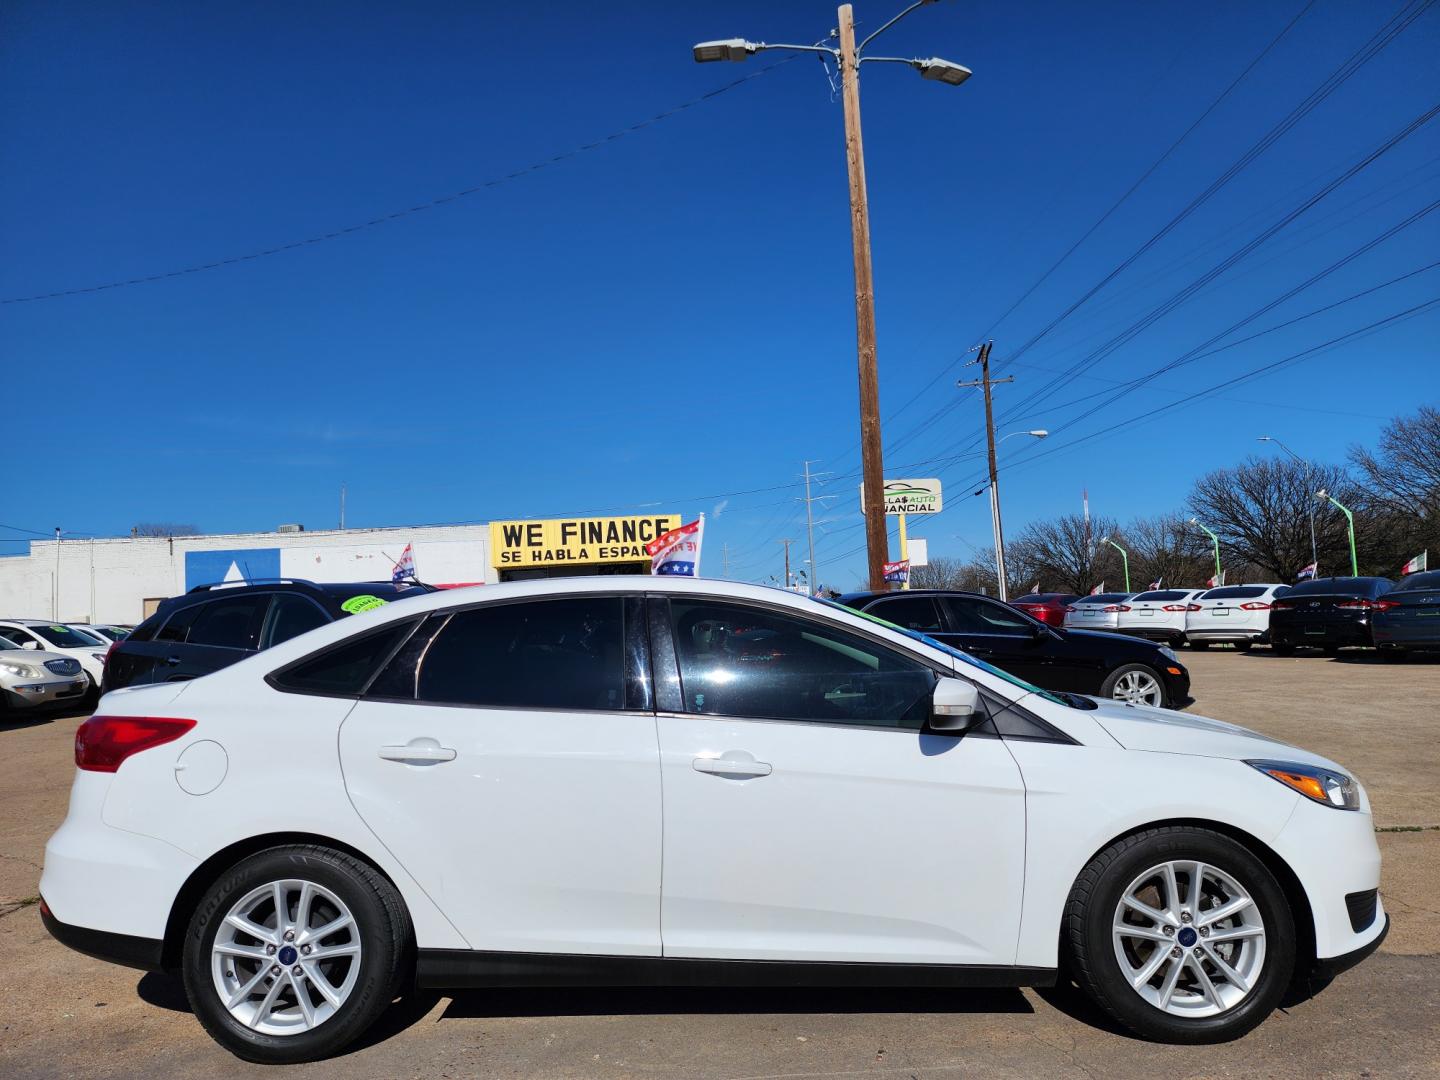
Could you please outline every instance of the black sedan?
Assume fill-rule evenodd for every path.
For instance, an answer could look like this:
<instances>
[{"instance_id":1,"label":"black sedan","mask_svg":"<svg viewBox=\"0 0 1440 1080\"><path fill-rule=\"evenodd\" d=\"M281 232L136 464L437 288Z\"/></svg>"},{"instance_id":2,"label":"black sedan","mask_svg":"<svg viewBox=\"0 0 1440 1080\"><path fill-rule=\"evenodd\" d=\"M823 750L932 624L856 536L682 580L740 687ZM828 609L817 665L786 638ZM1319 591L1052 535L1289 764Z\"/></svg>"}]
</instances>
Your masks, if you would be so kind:
<instances>
[{"instance_id":1,"label":"black sedan","mask_svg":"<svg viewBox=\"0 0 1440 1080\"><path fill-rule=\"evenodd\" d=\"M1379 607L1381 598L1393 590L1395 583L1384 577L1326 577L1300 583L1272 602L1269 631L1272 651L1281 655L1292 654L1297 647L1321 648L1327 655L1336 655L1342 647L1371 647L1374 643L1371 630L1372 615Z\"/></svg>"},{"instance_id":2,"label":"black sedan","mask_svg":"<svg viewBox=\"0 0 1440 1080\"><path fill-rule=\"evenodd\" d=\"M1372 635L1381 655L1391 659L1402 659L1412 651L1432 650L1440 651L1440 570L1414 574L1402 579L1395 588L1377 601L1371 619Z\"/></svg>"},{"instance_id":3,"label":"black sedan","mask_svg":"<svg viewBox=\"0 0 1440 1080\"><path fill-rule=\"evenodd\" d=\"M1050 627L1014 607L985 596L966 592L917 590L900 592L862 592L840 597L840 603L932 637L1044 689L1101 696L1161 707L1180 707L1190 702L1190 675L1170 648L1116 634Z\"/></svg>"}]
</instances>

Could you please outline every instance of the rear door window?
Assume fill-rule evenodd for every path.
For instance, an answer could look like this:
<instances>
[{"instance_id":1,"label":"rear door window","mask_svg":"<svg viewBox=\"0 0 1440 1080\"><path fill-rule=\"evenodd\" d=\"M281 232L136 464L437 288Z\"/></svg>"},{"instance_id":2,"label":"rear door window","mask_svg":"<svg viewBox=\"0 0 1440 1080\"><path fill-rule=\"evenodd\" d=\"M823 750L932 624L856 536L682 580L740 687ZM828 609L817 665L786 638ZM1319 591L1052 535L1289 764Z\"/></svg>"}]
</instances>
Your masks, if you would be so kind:
<instances>
[{"instance_id":1,"label":"rear door window","mask_svg":"<svg viewBox=\"0 0 1440 1080\"><path fill-rule=\"evenodd\" d=\"M270 608L262 641L262 648L269 648L330 622L329 616L316 604L304 596L282 593L275 595Z\"/></svg>"},{"instance_id":2,"label":"rear door window","mask_svg":"<svg viewBox=\"0 0 1440 1080\"><path fill-rule=\"evenodd\" d=\"M414 620L401 622L345 641L302 660L271 676L270 681L278 689L306 693L348 696L359 695L379 667L386 662L398 645L415 625Z\"/></svg>"},{"instance_id":3,"label":"rear door window","mask_svg":"<svg viewBox=\"0 0 1440 1080\"><path fill-rule=\"evenodd\" d=\"M958 596L948 596L943 600L958 631L962 633L997 635L1016 637L1030 636L1035 624L1024 614L1006 604L986 600L978 597Z\"/></svg>"},{"instance_id":4,"label":"rear door window","mask_svg":"<svg viewBox=\"0 0 1440 1080\"><path fill-rule=\"evenodd\" d=\"M186 644L248 650L257 650L262 621L271 597L267 594L248 594L215 599L200 605L186 640Z\"/></svg>"},{"instance_id":5,"label":"rear door window","mask_svg":"<svg viewBox=\"0 0 1440 1080\"><path fill-rule=\"evenodd\" d=\"M187 640L189 632L204 604L194 604L175 611L168 615L154 635L154 640L162 642L183 643Z\"/></svg>"},{"instance_id":6,"label":"rear door window","mask_svg":"<svg viewBox=\"0 0 1440 1080\"><path fill-rule=\"evenodd\" d=\"M878 601L867 608L870 613L907 629L929 634L944 632L944 626L934 598L927 596L898 596Z\"/></svg>"}]
</instances>

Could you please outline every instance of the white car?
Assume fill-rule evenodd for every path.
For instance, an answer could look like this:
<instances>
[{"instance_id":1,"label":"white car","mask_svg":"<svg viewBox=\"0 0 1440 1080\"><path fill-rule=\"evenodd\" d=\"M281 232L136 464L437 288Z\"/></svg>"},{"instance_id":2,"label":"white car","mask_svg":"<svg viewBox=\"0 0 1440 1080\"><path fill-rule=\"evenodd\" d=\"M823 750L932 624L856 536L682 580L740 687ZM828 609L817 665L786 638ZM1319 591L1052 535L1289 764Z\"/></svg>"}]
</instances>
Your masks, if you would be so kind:
<instances>
[{"instance_id":1,"label":"white car","mask_svg":"<svg viewBox=\"0 0 1440 1080\"><path fill-rule=\"evenodd\" d=\"M89 682L77 661L70 657L48 652L27 650L4 635L0 635L0 719L13 712L60 706L82 698L89 688Z\"/></svg>"},{"instance_id":2,"label":"white car","mask_svg":"<svg viewBox=\"0 0 1440 1080\"><path fill-rule=\"evenodd\" d=\"M111 643L122 640L129 636L132 628L109 624L67 624L72 628L98 638L103 638L107 647Z\"/></svg>"},{"instance_id":3,"label":"white car","mask_svg":"<svg viewBox=\"0 0 1440 1080\"><path fill-rule=\"evenodd\" d=\"M1163 589L1139 593L1118 605L1116 628L1122 633L1168 643L1173 649L1185 640L1186 619L1189 604L1205 590L1195 589Z\"/></svg>"},{"instance_id":4,"label":"white car","mask_svg":"<svg viewBox=\"0 0 1440 1080\"><path fill-rule=\"evenodd\" d=\"M1271 609L1274 599L1290 591L1290 586L1281 584L1249 584L1217 587L1204 592L1196 598L1186 616L1185 627L1187 641L1192 648L1203 650L1216 643L1232 643L1239 651L1247 651L1257 643L1267 643Z\"/></svg>"},{"instance_id":5,"label":"white car","mask_svg":"<svg viewBox=\"0 0 1440 1080\"><path fill-rule=\"evenodd\" d=\"M32 619L0 620L0 633L27 649L57 653L77 659L90 681L90 690L97 693L103 679L105 655L112 643L96 635L61 624Z\"/></svg>"},{"instance_id":6,"label":"white car","mask_svg":"<svg viewBox=\"0 0 1440 1080\"><path fill-rule=\"evenodd\" d=\"M1380 860L1367 793L1340 765L1241 728L1177 712L1040 691L934 641L851 610L776 589L665 577L577 577L512 583L410 598L317 629L197 680L116 690L78 731L69 815L47 844L39 907L50 934L79 950L133 966L179 970L196 1018L217 1041L247 1061L296 1062L335 1054L370 1026L402 988L751 985L980 986L1051 985L1063 964L1113 1017L1145 1037L1191 1043L1233 1039L1263 1021L1295 978L1341 971L1376 950L1389 925L1378 895Z\"/></svg>"},{"instance_id":7,"label":"white car","mask_svg":"<svg viewBox=\"0 0 1440 1080\"><path fill-rule=\"evenodd\" d=\"M1116 631L1122 607L1134 594L1122 592L1087 595L1072 601L1065 612L1062 625L1066 628Z\"/></svg>"}]
</instances>

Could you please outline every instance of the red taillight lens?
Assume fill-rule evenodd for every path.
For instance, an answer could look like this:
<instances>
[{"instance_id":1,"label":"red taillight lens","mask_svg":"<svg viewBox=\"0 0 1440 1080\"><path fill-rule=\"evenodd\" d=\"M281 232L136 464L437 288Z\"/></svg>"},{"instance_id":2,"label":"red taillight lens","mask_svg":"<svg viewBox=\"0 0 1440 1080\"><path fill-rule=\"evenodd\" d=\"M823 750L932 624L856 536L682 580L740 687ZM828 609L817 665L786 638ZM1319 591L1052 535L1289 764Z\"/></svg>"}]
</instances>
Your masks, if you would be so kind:
<instances>
[{"instance_id":1,"label":"red taillight lens","mask_svg":"<svg viewBox=\"0 0 1440 1080\"><path fill-rule=\"evenodd\" d=\"M1380 611L1387 611L1399 606L1401 606L1399 602L1391 600L1382 599L1372 603L1373 609Z\"/></svg>"},{"instance_id":2,"label":"red taillight lens","mask_svg":"<svg viewBox=\"0 0 1440 1080\"><path fill-rule=\"evenodd\" d=\"M1338 602L1335 606L1342 609L1359 609L1364 610L1372 608L1374 606L1370 600L1366 599L1351 599Z\"/></svg>"},{"instance_id":3,"label":"red taillight lens","mask_svg":"<svg viewBox=\"0 0 1440 1080\"><path fill-rule=\"evenodd\" d=\"M75 738L75 761L78 768L85 771L115 772L123 761L131 755L178 739L195 726L195 721L191 719L94 715L87 720L77 730Z\"/></svg>"},{"instance_id":4,"label":"red taillight lens","mask_svg":"<svg viewBox=\"0 0 1440 1080\"><path fill-rule=\"evenodd\" d=\"M107 666L111 655L119 643L118 641L110 643L102 660L102 666Z\"/></svg>"},{"instance_id":5,"label":"red taillight lens","mask_svg":"<svg viewBox=\"0 0 1440 1080\"><path fill-rule=\"evenodd\" d=\"M1107 605L1102 610L1107 613L1122 612L1127 612L1131 610L1130 605Z\"/></svg>"},{"instance_id":6,"label":"red taillight lens","mask_svg":"<svg viewBox=\"0 0 1440 1080\"><path fill-rule=\"evenodd\" d=\"M1240 605L1241 609L1249 611L1269 610L1271 605L1265 602L1251 601Z\"/></svg>"},{"instance_id":7,"label":"red taillight lens","mask_svg":"<svg viewBox=\"0 0 1440 1080\"><path fill-rule=\"evenodd\" d=\"M1191 612L1202 610L1202 605L1195 603L1189 603L1184 606L1184 611Z\"/></svg>"},{"instance_id":8,"label":"red taillight lens","mask_svg":"<svg viewBox=\"0 0 1440 1080\"><path fill-rule=\"evenodd\" d=\"M1296 606L1296 601L1288 600L1277 600L1272 603L1272 608L1277 609L1289 609Z\"/></svg>"},{"instance_id":9,"label":"red taillight lens","mask_svg":"<svg viewBox=\"0 0 1440 1080\"><path fill-rule=\"evenodd\" d=\"M1187 606L1182 604L1167 604L1162 607L1162 611L1171 612L1182 612L1187 610Z\"/></svg>"}]
</instances>

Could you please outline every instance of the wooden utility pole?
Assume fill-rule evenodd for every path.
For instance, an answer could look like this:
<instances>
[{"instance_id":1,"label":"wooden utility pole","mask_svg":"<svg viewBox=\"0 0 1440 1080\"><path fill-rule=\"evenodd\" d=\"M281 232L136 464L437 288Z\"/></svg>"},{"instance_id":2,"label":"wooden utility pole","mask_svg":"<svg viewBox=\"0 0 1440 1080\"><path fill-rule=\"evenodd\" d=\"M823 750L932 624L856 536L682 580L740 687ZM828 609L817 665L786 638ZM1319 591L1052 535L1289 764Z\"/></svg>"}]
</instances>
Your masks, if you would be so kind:
<instances>
[{"instance_id":1,"label":"wooden utility pole","mask_svg":"<svg viewBox=\"0 0 1440 1080\"><path fill-rule=\"evenodd\" d=\"M1001 601L1008 601L1008 589L1004 559L1003 536L999 499L991 386L995 384L1012 382L1014 377L992 380L989 375L989 359L993 342L986 342L980 348L978 359L970 363L979 363L982 368L982 376L980 380L956 383L960 387L979 386L983 388L989 468L989 480L993 538L995 548L998 594Z\"/></svg>"},{"instance_id":2,"label":"wooden utility pole","mask_svg":"<svg viewBox=\"0 0 1440 1080\"><path fill-rule=\"evenodd\" d=\"M796 541L792 539L782 539L778 542L783 545L784 551L784 570L783 587L789 591L791 585L790 572L789 546Z\"/></svg>"},{"instance_id":3,"label":"wooden utility pole","mask_svg":"<svg viewBox=\"0 0 1440 1080\"><path fill-rule=\"evenodd\" d=\"M861 433L862 474L869 585L872 590L888 590L883 570L888 554L888 538L883 498L884 481L878 387L873 279L861 127L858 76L852 5L843 3L838 10L838 30L840 45L840 66L852 225Z\"/></svg>"}]
</instances>

